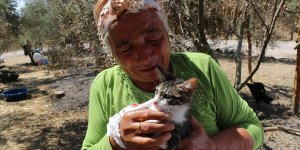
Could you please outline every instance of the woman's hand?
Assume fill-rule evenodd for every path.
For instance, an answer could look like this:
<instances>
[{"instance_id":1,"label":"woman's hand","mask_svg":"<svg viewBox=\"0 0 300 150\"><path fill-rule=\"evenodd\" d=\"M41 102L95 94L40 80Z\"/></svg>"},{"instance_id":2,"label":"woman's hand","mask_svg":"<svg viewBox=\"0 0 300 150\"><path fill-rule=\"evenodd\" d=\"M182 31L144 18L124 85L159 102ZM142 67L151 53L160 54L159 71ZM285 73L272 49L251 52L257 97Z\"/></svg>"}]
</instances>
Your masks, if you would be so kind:
<instances>
[{"instance_id":1,"label":"woman's hand","mask_svg":"<svg viewBox=\"0 0 300 150\"><path fill-rule=\"evenodd\" d=\"M161 149L159 146L165 144L171 137L170 131L174 130L174 126L172 123L168 123L170 119L170 116L162 112L148 109L143 109L145 110L140 110L129 112L125 114L124 115L120 123L120 130L121 138L127 149L135 150L136 149L154 150ZM152 137L146 136L152 133L158 133L159 136ZM147 121L148 120L157 120L158 122L159 123Z\"/></svg>"},{"instance_id":2,"label":"woman's hand","mask_svg":"<svg viewBox=\"0 0 300 150\"><path fill-rule=\"evenodd\" d=\"M208 137L204 130L202 126L197 120L196 118L192 117L192 120L193 132L191 136L181 142L180 147L180 149L185 150L216 150L216 149L220 150L224 149L237 150L252 150L254 145L253 140L251 136L247 131L247 130L238 126L233 126L226 129L222 131L213 137L212 138Z\"/></svg>"},{"instance_id":3,"label":"woman's hand","mask_svg":"<svg viewBox=\"0 0 300 150\"><path fill-rule=\"evenodd\" d=\"M205 131L201 124L198 121L194 116L191 121L192 121L193 133L187 138L183 140L180 144L180 149L185 150L215 150L216 148L215 142L209 137L208 136Z\"/></svg>"}]
</instances>

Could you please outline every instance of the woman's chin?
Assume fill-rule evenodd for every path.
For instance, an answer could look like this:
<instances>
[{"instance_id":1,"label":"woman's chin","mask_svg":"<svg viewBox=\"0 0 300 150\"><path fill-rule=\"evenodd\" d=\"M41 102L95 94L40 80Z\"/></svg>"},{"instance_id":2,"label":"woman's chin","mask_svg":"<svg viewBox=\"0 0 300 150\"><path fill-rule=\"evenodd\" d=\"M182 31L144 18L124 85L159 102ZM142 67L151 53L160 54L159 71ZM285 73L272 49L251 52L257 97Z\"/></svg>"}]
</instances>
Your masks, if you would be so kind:
<instances>
[{"instance_id":1,"label":"woman's chin","mask_svg":"<svg viewBox=\"0 0 300 150\"><path fill-rule=\"evenodd\" d=\"M141 75L141 79L145 81L152 82L160 81L161 79L160 73L159 75L154 69L153 71L149 72L145 72Z\"/></svg>"},{"instance_id":2,"label":"woman's chin","mask_svg":"<svg viewBox=\"0 0 300 150\"><path fill-rule=\"evenodd\" d=\"M129 74L132 80L137 81L135 82L146 83L156 84L159 83L162 79L161 74L157 73L158 72L154 69L152 70L142 71L138 71L134 73L132 72Z\"/></svg>"},{"instance_id":3,"label":"woman's chin","mask_svg":"<svg viewBox=\"0 0 300 150\"><path fill-rule=\"evenodd\" d=\"M159 76L155 75L143 74L145 75L143 75L138 78L136 78L132 79L141 83L153 83L151 84L155 83L159 83L161 80L161 78Z\"/></svg>"},{"instance_id":4,"label":"woman's chin","mask_svg":"<svg viewBox=\"0 0 300 150\"><path fill-rule=\"evenodd\" d=\"M145 76L139 80L141 81L139 82L152 83L158 83L162 80L158 77L152 76Z\"/></svg>"}]
</instances>

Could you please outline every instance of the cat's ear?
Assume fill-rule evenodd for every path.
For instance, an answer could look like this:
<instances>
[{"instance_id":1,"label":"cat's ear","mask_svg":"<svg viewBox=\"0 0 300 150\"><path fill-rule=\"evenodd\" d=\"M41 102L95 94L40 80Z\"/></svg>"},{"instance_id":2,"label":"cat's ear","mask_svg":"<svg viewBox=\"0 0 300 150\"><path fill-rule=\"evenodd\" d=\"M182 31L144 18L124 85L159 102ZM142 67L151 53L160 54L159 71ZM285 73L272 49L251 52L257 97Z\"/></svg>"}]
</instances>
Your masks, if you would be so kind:
<instances>
[{"instance_id":1,"label":"cat's ear","mask_svg":"<svg viewBox=\"0 0 300 150\"><path fill-rule=\"evenodd\" d=\"M192 93L196 88L197 86L197 79L194 77L191 78L187 80L183 83L179 85L177 85L178 88L183 91Z\"/></svg>"}]
</instances>

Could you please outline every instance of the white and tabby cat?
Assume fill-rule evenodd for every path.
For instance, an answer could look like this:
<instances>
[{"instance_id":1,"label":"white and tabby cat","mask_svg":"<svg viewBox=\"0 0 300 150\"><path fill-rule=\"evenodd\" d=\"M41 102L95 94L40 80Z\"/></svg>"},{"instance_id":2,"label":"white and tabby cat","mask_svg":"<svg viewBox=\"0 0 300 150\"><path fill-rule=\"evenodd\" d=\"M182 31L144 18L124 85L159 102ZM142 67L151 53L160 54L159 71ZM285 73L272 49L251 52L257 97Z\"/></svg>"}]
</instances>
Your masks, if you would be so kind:
<instances>
[{"instance_id":1,"label":"white and tabby cat","mask_svg":"<svg viewBox=\"0 0 300 150\"><path fill-rule=\"evenodd\" d=\"M161 111L171 115L172 119L171 119L175 126L175 128L171 134L171 139L164 145L160 145L164 149L173 150L178 149L179 144L181 140L189 135L192 131L191 123L190 118L191 99L193 91L196 89L197 81L195 78L191 78L185 82L183 79L173 77L164 73L166 79L163 81L156 87L155 96L153 99L151 99L144 103L140 104L136 106L128 106L115 115L109 119L109 122L107 128L107 134L113 138L122 148L126 148L122 141L120 137L119 124L123 115L127 112L132 111L143 109L152 109Z\"/></svg>"}]
</instances>

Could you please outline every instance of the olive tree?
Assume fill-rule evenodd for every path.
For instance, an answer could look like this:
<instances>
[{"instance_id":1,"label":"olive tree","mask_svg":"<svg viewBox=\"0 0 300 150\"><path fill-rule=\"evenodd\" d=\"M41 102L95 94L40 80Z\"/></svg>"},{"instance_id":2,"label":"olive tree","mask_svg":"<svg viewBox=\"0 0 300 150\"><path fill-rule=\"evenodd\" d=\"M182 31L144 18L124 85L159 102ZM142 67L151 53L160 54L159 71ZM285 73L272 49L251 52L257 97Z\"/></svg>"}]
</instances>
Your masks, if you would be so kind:
<instances>
[{"instance_id":1,"label":"olive tree","mask_svg":"<svg viewBox=\"0 0 300 150\"><path fill-rule=\"evenodd\" d=\"M18 35L18 15L16 11L16 2L13 0L3 0L1 1L0 2L0 54L6 51L12 46L14 41L16 41L16 39Z\"/></svg>"}]
</instances>

